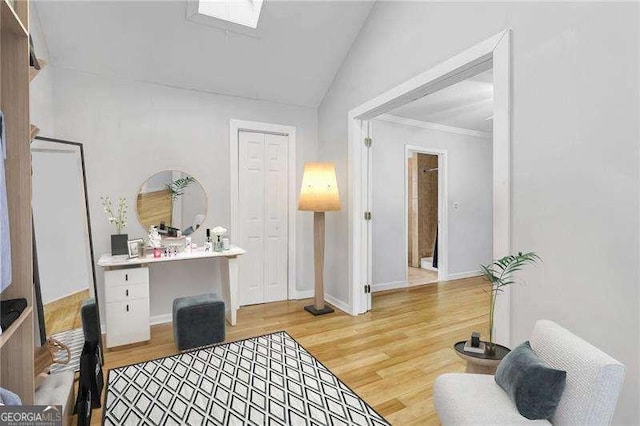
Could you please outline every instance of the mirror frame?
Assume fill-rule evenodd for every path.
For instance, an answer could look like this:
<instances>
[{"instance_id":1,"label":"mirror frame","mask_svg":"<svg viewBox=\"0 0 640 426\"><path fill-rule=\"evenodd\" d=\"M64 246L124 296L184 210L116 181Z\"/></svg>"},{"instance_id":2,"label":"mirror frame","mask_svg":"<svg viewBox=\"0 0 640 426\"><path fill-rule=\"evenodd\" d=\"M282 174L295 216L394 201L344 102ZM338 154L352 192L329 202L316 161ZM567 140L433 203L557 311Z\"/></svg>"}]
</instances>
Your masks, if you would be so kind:
<instances>
[{"instance_id":1,"label":"mirror frame","mask_svg":"<svg viewBox=\"0 0 640 426\"><path fill-rule=\"evenodd\" d=\"M91 263L91 270L93 282L94 296L97 308L97 320L100 333L102 335L100 315L100 308L96 277L96 270L90 214L84 151L82 143L69 141L46 137L36 136L33 140L38 140L65 145L73 146L79 148L82 171L82 180L84 187L84 197L87 220L87 227L89 243L89 252ZM38 263L36 241L35 237L36 233L33 218L32 219L32 239L33 261L33 273L34 289L37 306L38 325L41 345L45 344L47 336L44 315L44 309L42 301ZM102 342L100 339L99 344L100 351L102 354Z\"/></svg>"}]
</instances>

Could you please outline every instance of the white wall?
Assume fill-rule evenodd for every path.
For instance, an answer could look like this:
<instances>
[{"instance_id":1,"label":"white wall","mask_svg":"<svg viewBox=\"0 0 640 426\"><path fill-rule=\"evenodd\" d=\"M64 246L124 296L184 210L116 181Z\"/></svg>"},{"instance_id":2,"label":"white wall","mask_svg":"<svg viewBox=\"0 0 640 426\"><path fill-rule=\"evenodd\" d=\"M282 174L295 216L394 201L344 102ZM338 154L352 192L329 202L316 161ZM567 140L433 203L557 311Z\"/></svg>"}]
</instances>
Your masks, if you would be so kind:
<instances>
[{"instance_id":1,"label":"white wall","mask_svg":"<svg viewBox=\"0 0 640 426\"><path fill-rule=\"evenodd\" d=\"M491 140L433 130L380 120L373 120L370 132L374 140L372 148L372 199L373 285L378 285L405 282L407 267L407 249L406 230L407 222L406 201L407 195L405 177L406 162L405 145L411 145L427 148L443 149L447 151L448 201L448 275L479 272L479 265L489 263L492 257L492 145ZM456 202L460 205L457 210L452 207ZM439 170L439 179L444 177Z\"/></svg>"},{"instance_id":2,"label":"white wall","mask_svg":"<svg viewBox=\"0 0 640 426\"><path fill-rule=\"evenodd\" d=\"M129 210L127 231L130 238L143 237L147 233L137 222L135 210L135 195L144 181L159 170L174 169L190 173L200 181L208 196L207 217L202 228L193 235L194 242L204 243L204 229L220 225L229 227L229 119L233 118L295 126L297 131L296 164L299 186L304 162L314 160L316 156L316 109L230 97L137 82L132 82L54 68L54 112L55 134L50 136L84 143L95 257L110 251L110 235L114 231L107 221L100 202L100 196L110 195L113 200L123 195L128 200ZM170 314L172 301L175 297L206 292L220 287L218 262L189 261L181 263L172 262L151 268L151 316ZM313 287L312 237L311 216L300 211L297 215L297 288L302 291ZM103 295L103 274L98 267L98 295Z\"/></svg>"},{"instance_id":3,"label":"white wall","mask_svg":"<svg viewBox=\"0 0 640 426\"><path fill-rule=\"evenodd\" d=\"M166 189L166 185L172 182L173 178L174 171L170 170L165 170L157 173L152 176L146 181L141 185L140 192L143 193L148 193L162 190Z\"/></svg>"},{"instance_id":4,"label":"white wall","mask_svg":"<svg viewBox=\"0 0 640 426\"><path fill-rule=\"evenodd\" d=\"M40 128L40 135L48 135L50 136L55 134L53 112L53 72L50 65L45 65L30 84L30 122ZM37 58L44 60L50 64L51 60L45 39L41 30L41 26L38 14L36 9L34 3L30 3L30 33L32 37Z\"/></svg>"},{"instance_id":5,"label":"white wall","mask_svg":"<svg viewBox=\"0 0 640 426\"><path fill-rule=\"evenodd\" d=\"M639 160L638 3L504 3L480 4L396 2L377 2L319 109L319 157L336 163L344 210L327 216L326 290L339 300L348 301L347 111L466 49L509 27L512 31L512 250L536 250L545 262L521 274L528 284L514 288L511 309L512 345L527 339L537 318L554 319L626 364L627 376L615 420L619 424L635 424L639 415L638 375L639 367L639 209Z\"/></svg>"}]
</instances>

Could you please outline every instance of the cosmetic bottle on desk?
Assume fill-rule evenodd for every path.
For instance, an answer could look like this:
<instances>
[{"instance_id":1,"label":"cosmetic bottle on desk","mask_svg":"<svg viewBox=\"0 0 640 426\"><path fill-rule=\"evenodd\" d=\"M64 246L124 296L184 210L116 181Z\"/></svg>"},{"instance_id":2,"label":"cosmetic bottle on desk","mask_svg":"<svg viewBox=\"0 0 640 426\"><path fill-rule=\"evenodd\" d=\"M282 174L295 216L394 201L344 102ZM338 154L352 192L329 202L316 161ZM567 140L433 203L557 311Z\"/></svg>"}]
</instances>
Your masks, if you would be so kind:
<instances>
[{"instance_id":1,"label":"cosmetic bottle on desk","mask_svg":"<svg viewBox=\"0 0 640 426\"><path fill-rule=\"evenodd\" d=\"M221 226L217 226L213 228L212 232L216 237L216 239L213 243L213 250L216 252L222 252L223 250L223 244L221 239L223 235L227 234L228 230L225 228Z\"/></svg>"},{"instance_id":2,"label":"cosmetic bottle on desk","mask_svg":"<svg viewBox=\"0 0 640 426\"><path fill-rule=\"evenodd\" d=\"M211 237L211 233L210 229L207 229L206 232L206 241L204 245L204 250L205 252L209 252L212 251L213 247L213 243Z\"/></svg>"},{"instance_id":3,"label":"cosmetic bottle on desk","mask_svg":"<svg viewBox=\"0 0 640 426\"><path fill-rule=\"evenodd\" d=\"M213 244L214 244L214 246L213 248L215 252L222 252L223 250L223 246L220 235L218 235L217 234L216 239Z\"/></svg>"}]
</instances>

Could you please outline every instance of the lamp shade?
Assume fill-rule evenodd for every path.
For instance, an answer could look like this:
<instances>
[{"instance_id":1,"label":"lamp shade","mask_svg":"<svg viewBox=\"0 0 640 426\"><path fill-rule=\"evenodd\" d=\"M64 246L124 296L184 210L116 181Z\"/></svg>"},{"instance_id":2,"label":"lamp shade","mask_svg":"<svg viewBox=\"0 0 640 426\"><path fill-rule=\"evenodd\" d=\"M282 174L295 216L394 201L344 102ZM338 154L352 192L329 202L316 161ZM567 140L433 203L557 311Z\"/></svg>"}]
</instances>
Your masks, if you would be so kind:
<instances>
[{"instance_id":1,"label":"lamp shade","mask_svg":"<svg viewBox=\"0 0 640 426\"><path fill-rule=\"evenodd\" d=\"M298 205L299 210L320 212L340 210L340 205L339 194L335 170L335 166L331 163L306 163L304 167L304 171L301 190Z\"/></svg>"}]
</instances>

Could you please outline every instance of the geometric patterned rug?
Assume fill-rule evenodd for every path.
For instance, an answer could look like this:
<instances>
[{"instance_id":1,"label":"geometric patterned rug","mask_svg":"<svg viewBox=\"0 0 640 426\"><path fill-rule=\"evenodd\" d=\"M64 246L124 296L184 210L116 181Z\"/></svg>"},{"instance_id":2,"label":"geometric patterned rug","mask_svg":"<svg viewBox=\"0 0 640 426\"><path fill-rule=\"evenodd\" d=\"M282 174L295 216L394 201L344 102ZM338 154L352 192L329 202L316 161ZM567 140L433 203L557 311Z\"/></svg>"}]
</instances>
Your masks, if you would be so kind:
<instances>
[{"instance_id":1,"label":"geometric patterned rug","mask_svg":"<svg viewBox=\"0 0 640 426\"><path fill-rule=\"evenodd\" d=\"M191 425L389 425L389 423L307 351L285 331L234 342L206 347L159 359L109 370L103 420L105 425L158 425L162 424Z\"/></svg>"}]
</instances>

